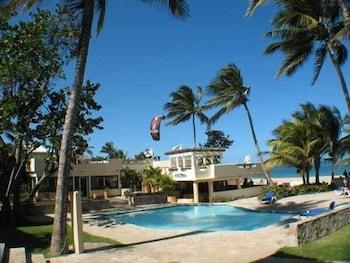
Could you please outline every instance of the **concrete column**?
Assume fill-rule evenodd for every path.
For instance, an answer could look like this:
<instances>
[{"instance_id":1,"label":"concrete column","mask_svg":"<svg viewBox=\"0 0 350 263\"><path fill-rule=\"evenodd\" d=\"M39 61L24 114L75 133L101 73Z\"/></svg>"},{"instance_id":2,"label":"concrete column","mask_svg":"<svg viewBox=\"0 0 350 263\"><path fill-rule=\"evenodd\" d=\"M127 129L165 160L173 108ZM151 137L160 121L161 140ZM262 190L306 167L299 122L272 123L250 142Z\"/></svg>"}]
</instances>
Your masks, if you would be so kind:
<instances>
[{"instance_id":1,"label":"concrete column","mask_svg":"<svg viewBox=\"0 0 350 263\"><path fill-rule=\"evenodd\" d=\"M193 199L194 203L199 203L199 195L198 184L197 182L193 182Z\"/></svg>"},{"instance_id":2,"label":"concrete column","mask_svg":"<svg viewBox=\"0 0 350 263\"><path fill-rule=\"evenodd\" d=\"M83 234L82 227L82 210L81 195L79 191L74 191L73 196L73 211L72 215L73 215L72 219L73 229L73 238L74 250L76 254L79 254L84 252Z\"/></svg>"},{"instance_id":3,"label":"concrete column","mask_svg":"<svg viewBox=\"0 0 350 263\"><path fill-rule=\"evenodd\" d=\"M213 192L214 192L213 185L213 181L208 181L208 190L209 200L210 204L212 202Z\"/></svg>"},{"instance_id":4,"label":"concrete column","mask_svg":"<svg viewBox=\"0 0 350 263\"><path fill-rule=\"evenodd\" d=\"M241 181L239 177L237 180L236 178L236 184L238 189L241 189Z\"/></svg>"},{"instance_id":5,"label":"concrete column","mask_svg":"<svg viewBox=\"0 0 350 263\"><path fill-rule=\"evenodd\" d=\"M116 175L118 176L118 188L121 189L122 188L121 179L121 174Z\"/></svg>"}]
</instances>

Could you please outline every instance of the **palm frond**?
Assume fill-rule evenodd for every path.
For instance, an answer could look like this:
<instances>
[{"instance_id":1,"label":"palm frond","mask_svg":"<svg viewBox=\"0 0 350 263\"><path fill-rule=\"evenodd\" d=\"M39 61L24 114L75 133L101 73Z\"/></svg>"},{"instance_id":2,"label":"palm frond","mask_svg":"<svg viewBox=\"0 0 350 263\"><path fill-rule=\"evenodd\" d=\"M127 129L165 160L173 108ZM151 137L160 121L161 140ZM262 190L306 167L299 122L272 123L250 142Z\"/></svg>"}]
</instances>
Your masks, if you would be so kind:
<instances>
[{"instance_id":1,"label":"palm frond","mask_svg":"<svg viewBox=\"0 0 350 263\"><path fill-rule=\"evenodd\" d=\"M162 6L167 9L168 9L171 14L175 17L180 19L184 19L188 17L189 15L189 7L186 1L184 0L139 0L142 2L146 4L158 6Z\"/></svg>"},{"instance_id":2,"label":"palm frond","mask_svg":"<svg viewBox=\"0 0 350 263\"><path fill-rule=\"evenodd\" d=\"M317 80L323 65L327 54L327 48L326 44L322 44L321 47L316 50L315 55L316 58L314 67L314 71L312 80L311 85L313 85L315 84Z\"/></svg>"},{"instance_id":3,"label":"palm frond","mask_svg":"<svg viewBox=\"0 0 350 263\"><path fill-rule=\"evenodd\" d=\"M251 16L255 13L256 9L263 6L269 2L269 0L250 0L248 6L247 10L246 11L246 16Z\"/></svg>"},{"instance_id":4,"label":"palm frond","mask_svg":"<svg viewBox=\"0 0 350 263\"><path fill-rule=\"evenodd\" d=\"M97 0L96 3L97 6L95 8L97 9L98 13L97 29L97 33L98 35L101 31L103 27L105 19L106 9L106 0Z\"/></svg>"}]
</instances>

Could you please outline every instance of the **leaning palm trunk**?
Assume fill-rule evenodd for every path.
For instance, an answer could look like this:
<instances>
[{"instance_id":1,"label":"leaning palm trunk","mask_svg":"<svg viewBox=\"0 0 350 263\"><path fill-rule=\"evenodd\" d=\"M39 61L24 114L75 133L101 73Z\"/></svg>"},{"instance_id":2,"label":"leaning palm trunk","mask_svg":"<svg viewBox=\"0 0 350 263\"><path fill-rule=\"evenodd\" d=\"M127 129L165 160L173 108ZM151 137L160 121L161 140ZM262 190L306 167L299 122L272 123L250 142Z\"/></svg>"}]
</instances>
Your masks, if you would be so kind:
<instances>
[{"instance_id":1,"label":"leaning palm trunk","mask_svg":"<svg viewBox=\"0 0 350 263\"><path fill-rule=\"evenodd\" d=\"M248 116L248 118L252 134L254 142L257 152L258 157L260 161L264 176L265 176L269 185L273 185L273 182L270 176L267 172L262 155L260 149L256 136L250 112L246 103L243 103L243 105L245 109Z\"/></svg>"},{"instance_id":2,"label":"leaning palm trunk","mask_svg":"<svg viewBox=\"0 0 350 263\"><path fill-rule=\"evenodd\" d=\"M195 114L193 114L192 117L193 130L194 142L194 147L195 149L197 144L196 143L196 133L195 118Z\"/></svg>"},{"instance_id":3,"label":"leaning palm trunk","mask_svg":"<svg viewBox=\"0 0 350 263\"><path fill-rule=\"evenodd\" d=\"M87 58L93 18L93 0L85 0L84 3L82 23L81 33L79 41L78 53L75 73L75 77L69 100L68 107L65 118L64 129L62 137L57 178L55 212L51 243L50 252L53 257L61 254L67 250L67 221L67 180L69 175L71 155L72 155L72 141L76 126L77 117L82 85L84 79L84 75Z\"/></svg>"},{"instance_id":4,"label":"leaning palm trunk","mask_svg":"<svg viewBox=\"0 0 350 263\"><path fill-rule=\"evenodd\" d=\"M350 115L350 98L345 79L340 66L331 50L329 49L328 48L328 52L330 56L330 57L335 68L340 82L341 88L343 92L345 99L348 112Z\"/></svg>"},{"instance_id":5,"label":"leaning palm trunk","mask_svg":"<svg viewBox=\"0 0 350 263\"><path fill-rule=\"evenodd\" d=\"M335 166L335 161L336 160L332 159L331 164L331 178L333 181L335 173L334 171L335 169L334 170Z\"/></svg>"}]
</instances>

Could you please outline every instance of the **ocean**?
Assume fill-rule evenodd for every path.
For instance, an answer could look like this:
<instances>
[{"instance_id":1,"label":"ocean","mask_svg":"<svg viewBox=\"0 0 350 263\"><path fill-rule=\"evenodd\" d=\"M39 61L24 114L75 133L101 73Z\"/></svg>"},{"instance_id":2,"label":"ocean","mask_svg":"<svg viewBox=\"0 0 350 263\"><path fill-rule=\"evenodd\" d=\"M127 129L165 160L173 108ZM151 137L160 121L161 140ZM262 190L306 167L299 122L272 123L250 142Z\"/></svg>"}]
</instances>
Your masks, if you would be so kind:
<instances>
[{"instance_id":1,"label":"ocean","mask_svg":"<svg viewBox=\"0 0 350 263\"><path fill-rule=\"evenodd\" d=\"M274 178L278 178L297 177L301 177L299 176L301 175L296 172L296 168L286 167L282 167L278 168L274 168L270 173L271 177ZM331 166L330 162L325 162L321 164L320 172L320 176L331 176ZM346 170L350 173L350 165L337 165L334 170L335 172L335 176L338 176L343 175L344 170ZM315 171L313 168L310 172L310 178L314 177L315 175Z\"/></svg>"}]
</instances>

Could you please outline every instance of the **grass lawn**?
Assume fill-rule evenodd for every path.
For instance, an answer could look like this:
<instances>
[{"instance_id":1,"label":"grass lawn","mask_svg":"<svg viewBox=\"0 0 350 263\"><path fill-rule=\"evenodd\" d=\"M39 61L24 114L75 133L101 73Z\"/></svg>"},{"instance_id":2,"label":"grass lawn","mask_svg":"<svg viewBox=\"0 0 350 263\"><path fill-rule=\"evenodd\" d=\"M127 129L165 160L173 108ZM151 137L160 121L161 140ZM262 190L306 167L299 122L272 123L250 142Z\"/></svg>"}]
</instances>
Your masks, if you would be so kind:
<instances>
[{"instance_id":1,"label":"grass lawn","mask_svg":"<svg viewBox=\"0 0 350 263\"><path fill-rule=\"evenodd\" d=\"M4 228L0 229L0 242L5 242L8 247L25 247L32 252L44 254L47 258L49 255L49 250L51 238L52 225L42 225L38 226L24 226L12 228ZM106 238L91 235L85 232L84 233L84 242L99 243L106 243L117 246L122 244L114 240ZM72 245L72 230L70 226L68 226L68 243Z\"/></svg>"},{"instance_id":2,"label":"grass lawn","mask_svg":"<svg viewBox=\"0 0 350 263\"><path fill-rule=\"evenodd\" d=\"M300 247L285 247L279 250L276 256L287 257L296 257L312 259L323 260L350 260L350 225L344 227L338 231L316 241L307 244Z\"/></svg>"}]
</instances>

